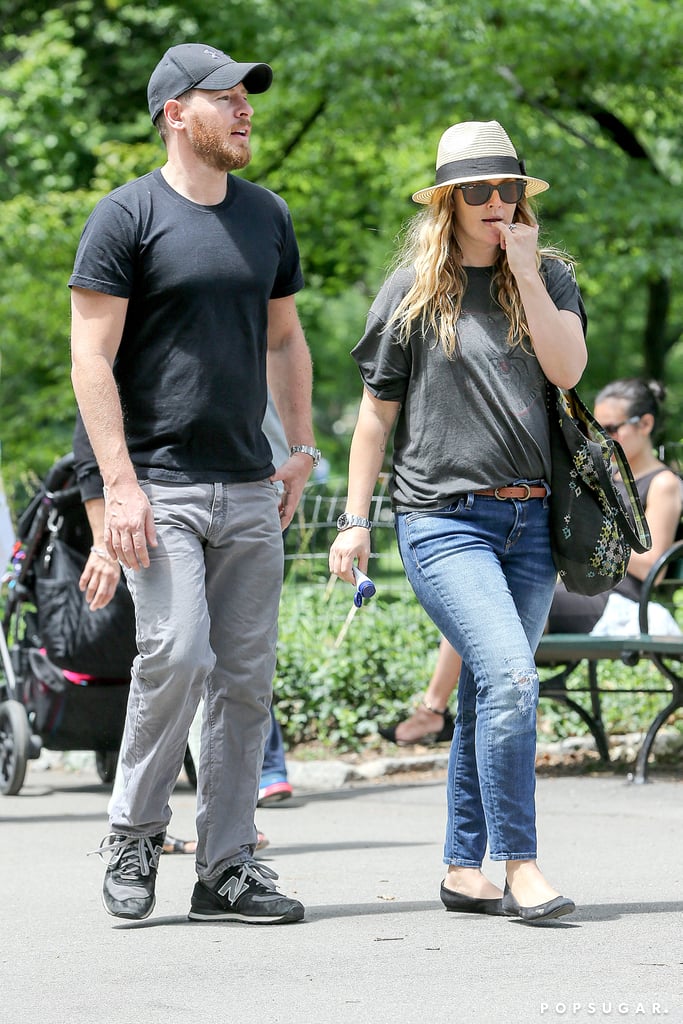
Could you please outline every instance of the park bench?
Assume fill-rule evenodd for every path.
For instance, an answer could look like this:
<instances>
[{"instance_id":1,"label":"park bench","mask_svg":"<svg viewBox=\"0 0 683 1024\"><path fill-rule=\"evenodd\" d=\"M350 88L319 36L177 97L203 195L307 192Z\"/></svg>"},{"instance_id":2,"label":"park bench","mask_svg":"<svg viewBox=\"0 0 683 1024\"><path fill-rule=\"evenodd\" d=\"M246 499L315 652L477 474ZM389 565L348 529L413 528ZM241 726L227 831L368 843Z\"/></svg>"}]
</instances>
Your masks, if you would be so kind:
<instances>
[{"instance_id":1,"label":"park bench","mask_svg":"<svg viewBox=\"0 0 683 1024\"><path fill-rule=\"evenodd\" d=\"M647 782L648 763L657 734L666 721L683 706L683 636L653 636L648 634L647 605L654 600L674 610L677 590L683 603L683 540L677 540L652 568L644 582L639 611L640 632L633 636L595 636L588 634L548 634L544 636L536 654L537 667L543 669L539 696L562 704L578 715L593 736L599 757L608 764L610 760L609 741L603 715L602 698L606 693L627 701L631 695L641 693L661 696L663 705L652 720L640 745L630 777L635 784ZM309 560L326 562L329 545L336 534L336 519L346 506L345 486L312 482L308 485L290 530L287 561ZM373 552L382 561L395 547L393 524L388 495L388 477L383 473L373 499L371 514L373 522ZM647 659L655 668L655 682L619 690L614 686L600 686L598 667L603 662L620 662L632 667Z\"/></svg>"},{"instance_id":2,"label":"park bench","mask_svg":"<svg viewBox=\"0 0 683 1024\"><path fill-rule=\"evenodd\" d=\"M662 686L635 687L620 691L624 698L635 693L662 694L663 705L652 720L640 745L630 779L636 783L646 783L649 758L658 732L675 711L683 707L683 636L655 636L648 633L647 603L654 600L673 609L677 592L683 588L683 541L678 540L655 563L644 582L639 608L639 633L632 636L596 636L589 634L545 634L536 653L537 667L557 670L540 682L540 696L561 702L575 712L587 726L595 740L597 751L605 763L610 761L609 745L602 712L602 697L604 693L614 694L617 690L599 686L598 664L607 661L620 661L632 667L647 658L656 669ZM586 669L587 685L571 685L570 680L583 665ZM576 699L579 694L587 694L588 707Z\"/></svg>"}]
</instances>

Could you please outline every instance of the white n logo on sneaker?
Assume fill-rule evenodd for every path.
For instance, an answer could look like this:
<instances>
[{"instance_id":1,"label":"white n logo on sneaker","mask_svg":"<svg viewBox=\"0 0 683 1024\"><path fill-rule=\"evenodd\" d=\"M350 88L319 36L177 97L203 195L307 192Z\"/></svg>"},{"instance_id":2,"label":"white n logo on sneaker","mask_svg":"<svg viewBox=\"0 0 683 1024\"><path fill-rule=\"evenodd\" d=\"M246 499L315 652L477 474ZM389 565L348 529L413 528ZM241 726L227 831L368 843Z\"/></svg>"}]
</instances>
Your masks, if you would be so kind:
<instances>
[{"instance_id":1,"label":"white n logo on sneaker","mask_svg":"<svg viewBox=\"0 0 683 1024\"><path fill-rule=\"evenodd\" d=\"M235 876L231 876L227 880L217 891L220 896L225 897L233 904L245 890L249 888L245 878L247 872L243 870L239 877Z\"/></svg>"},{"instance_id":2,"label":"white n logo on sneaker","mask_svg":"<svg viewBox=\"0 0 683 1024\"><path fill-rule=\"evenodd\" d=\"M242 864L239 875L231 874L226 880L216 891L219 896L227 898L229 902L233 903L246 891L250 889L250 879L254 880L258 887L276 892L275 881L278 876L274 871L265 865L255 861ZM256 892L260 891L257 887Z\"/></svg>"}]
</instances>

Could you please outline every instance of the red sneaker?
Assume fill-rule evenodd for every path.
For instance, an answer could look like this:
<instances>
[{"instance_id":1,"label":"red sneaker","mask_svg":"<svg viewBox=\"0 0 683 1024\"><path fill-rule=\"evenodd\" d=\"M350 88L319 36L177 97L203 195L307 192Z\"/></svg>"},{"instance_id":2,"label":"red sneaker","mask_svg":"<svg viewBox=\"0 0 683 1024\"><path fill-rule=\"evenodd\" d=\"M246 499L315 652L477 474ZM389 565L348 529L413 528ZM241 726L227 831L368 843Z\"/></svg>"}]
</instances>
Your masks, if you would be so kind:
<instances>
[{"instance_id":1,"label":"red sneaker","mask_svg":"<svg viewBox=\"0 0 683 1024\"><path fill-rule=\"evenodd\" d=\"M267 783L260 787L258 797L257 806L261 807L268 806L281 801L288 799L292 796L293 791L292 787L287 780L280 780Z\"/></svg>"}]
</instances>

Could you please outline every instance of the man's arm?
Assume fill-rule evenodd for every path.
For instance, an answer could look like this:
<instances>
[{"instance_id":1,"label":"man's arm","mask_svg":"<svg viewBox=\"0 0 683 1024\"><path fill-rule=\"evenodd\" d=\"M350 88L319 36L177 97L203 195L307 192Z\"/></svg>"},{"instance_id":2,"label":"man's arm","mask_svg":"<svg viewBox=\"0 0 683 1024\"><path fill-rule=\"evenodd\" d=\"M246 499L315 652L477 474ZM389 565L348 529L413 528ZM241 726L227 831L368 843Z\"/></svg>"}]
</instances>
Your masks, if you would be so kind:
<instances>
[{"instance_id":1,"label":"man's arm","mask_svg":"<svg viewBox=\"0 0 683 1024\"><path fill-rule=\"evenodd\" d=\"M104 483L105 492L104 541L108 554L135 570L150 565L147 544L156 545L156 538L151 507L139 485L126 445L120 400L113 373L113 363L121 341L128 303L126 299L78 288L72 288L72 330L71 335L72 381L76 398Z\"/></svg>"},{"instance_id":2,"label":"man's arm","mask_svg":"<svg viewBox=\"0 0 683 1024\"><path fill-rule=\"evenodd\" d=\"M289 445L304 445L316 447L312 424L312 364L309 349L299 320L294 295L269 301L268 344L268 383ZM272 479L282 481L284 486L280 509L283 530L289 525L313 466L312 458L304 453L296 453L278 468Z\"/></svg>"}]
</instances>

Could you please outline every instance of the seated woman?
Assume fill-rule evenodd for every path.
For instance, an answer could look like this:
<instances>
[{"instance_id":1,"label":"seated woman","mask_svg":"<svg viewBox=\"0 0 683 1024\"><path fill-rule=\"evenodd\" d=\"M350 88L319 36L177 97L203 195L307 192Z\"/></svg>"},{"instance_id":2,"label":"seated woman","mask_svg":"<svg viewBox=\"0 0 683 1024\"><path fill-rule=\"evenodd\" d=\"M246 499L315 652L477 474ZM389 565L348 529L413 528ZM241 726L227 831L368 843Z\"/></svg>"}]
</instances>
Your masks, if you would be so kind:
<instances>
[{"instance_id":1,"label":"seated woman","mask_svg":"<svg viewBox=\"0 0 683 1024\"><path fill-rule=\"evenodd\" d=\"M597 395L594 408L595 417L609 434L619 441L632 470L649 525L652 538L652 549L644 553L632 552L626 577L612 592L589 596L569 593L561 583L557 584L548 622L548 633L588 633L594 628L604 612L610 593L615 592L634 602L639 602L643 582L652 566L674 541L683 511L682 481L679 476L656 457L653 450L653 435L658 422L665 389L659 382L631 378L617 380L605 386ZM381 736L400 745L451 741L454 723L447 704L457 684L461 663L460 655L442 638L436 666L420 704L410 716L391 726L377 728Z\"/></svg>"}]
</instances>

